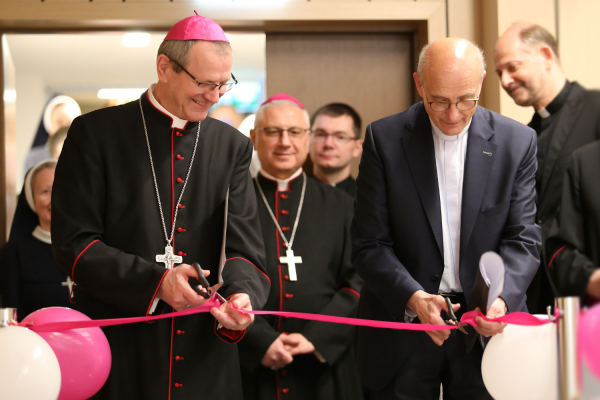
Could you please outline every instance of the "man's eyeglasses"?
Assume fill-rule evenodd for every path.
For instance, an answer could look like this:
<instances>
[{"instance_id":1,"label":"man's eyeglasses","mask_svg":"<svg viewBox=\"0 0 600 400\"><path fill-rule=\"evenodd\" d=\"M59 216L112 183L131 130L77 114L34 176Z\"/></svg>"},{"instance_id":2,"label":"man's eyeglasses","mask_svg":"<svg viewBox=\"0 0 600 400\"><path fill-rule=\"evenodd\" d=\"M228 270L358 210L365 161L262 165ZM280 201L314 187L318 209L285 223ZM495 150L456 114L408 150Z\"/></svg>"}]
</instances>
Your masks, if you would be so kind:
<instances>
[{"instance_id":1,"label":"man's eyeglasses","mask_svg":"<svg viewBox=\"0 0 600 400\"><path fill-rule=\"evenodd\" d=\"M465 99L455 103L446 102L438 101L428 102L425 95L425 102L428 103L431 109L436 112L442 112L446 111L450 108L453 103L456 107L459 111L467 111L473 109L476 105L479 99L480 98L474 99Z\"/></svg>"},{"instance_id":2,"label":"man's eyeglasses","mask_svg":"<svg viewBox=\"0 0 600 400\"><path fill-rule=\"evenodd\" d=\"M331 137L335 145L344 145L352 141L358 140L356 138L342 133L337 133L329 134L324 131L320 130L316 130L312 132L312 140L316 143L322 144L326 142L329 137Z\"/></svg>"},{"instance_id":3,"label":"man's eyeglasses","mask_svg":"<svg viewBox=\"0 0 600 400\"><path fill-rule=\"evenodd\" d=\"M178 62L171 58L171 61L181 68L184 72L188 74L191 79L197 84L201 94L212 92L215 88L219 88L218 89L219 94L223 94L232 89L238 82L232 72L231 76L234 82L225 83L220 85L208 82L200 82Z\"/></svg>"},{"instance_id":4,"label":"man's eyeglasses","mask_svg":"<svg viewBox=\"0 0 600 400\"><path fill-rule=\"evenodd\" d=\"M267 138L273 139L278 138L282 136L284 132L288 132L289 137L292 139L298 139L304 136L304 134L310 130L298 127L293 127L285 129L277 127L258 127L254 130L262 130Z\"/></svg>"}]
</instances>

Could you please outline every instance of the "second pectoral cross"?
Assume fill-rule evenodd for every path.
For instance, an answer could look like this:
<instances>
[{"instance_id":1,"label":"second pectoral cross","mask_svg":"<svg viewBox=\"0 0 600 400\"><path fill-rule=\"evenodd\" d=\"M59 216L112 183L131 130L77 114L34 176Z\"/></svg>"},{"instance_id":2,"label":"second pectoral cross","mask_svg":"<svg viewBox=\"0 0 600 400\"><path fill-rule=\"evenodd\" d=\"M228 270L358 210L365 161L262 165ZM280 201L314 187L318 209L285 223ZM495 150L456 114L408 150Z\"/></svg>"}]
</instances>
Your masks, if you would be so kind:
<instances>
[{"instance_id":1,"label":"second pectoral cross","mask_svg":"<svg viewBox=\"0 0 600 400\"><path fill-rule=\"evenodd\" d=\"M290 281L297 281L297 276L295 264L298 263L302 263L302 257L295 257L292 249L287 249L285 257L280 257L280 263L284 264L288 264L288 269Z\"/></svg>"},{"instance_id":2,"label":"second pectoral cross","mask_svg":"<svg viewBox=\"0 0 600 400\"><path fill-rule=\"evenodd\" d=\"M177 256L173 254L173 249L171 245L167 245L165 248L165 254L162 254L156 255L156 262L164 263L166 268L168 269L172 269L175 263L182 263L182 256Z\"/></svg>"}]
</instances>

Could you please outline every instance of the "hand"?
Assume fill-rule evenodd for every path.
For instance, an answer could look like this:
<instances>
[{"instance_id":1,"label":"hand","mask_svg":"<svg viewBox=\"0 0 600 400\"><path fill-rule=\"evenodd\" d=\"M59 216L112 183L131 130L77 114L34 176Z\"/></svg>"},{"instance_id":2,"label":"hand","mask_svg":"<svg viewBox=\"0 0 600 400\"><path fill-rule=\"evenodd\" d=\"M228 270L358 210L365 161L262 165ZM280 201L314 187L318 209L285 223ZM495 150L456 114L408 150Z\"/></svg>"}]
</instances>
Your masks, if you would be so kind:
<instances>
[{"instance_id":1,"label":"hand","mask_svg":"<svg viewBox=\"0 0 600 400\"><path fill-rule=\"evenodd\" d=\"M499 333L502 333L507 324L500 322L489 322L480 317L476 317L475 321L480 327L473 327L477 332L486 337L494 336ZM498 297L492 304L490 308L487 313L486 317L491 318L497 318L505 315L506 304L502 298ZM480 311L480 308L475 309Z\"/></svg>"},{"instance_id":2,"label":"hand","mask_svg":"<svg viewBox=\"0 0 600 400\"><path fill-rule=\"evenodd\" d=\"M218 321L225 328L232 330L245 330L254 320L254 315L242 312L237 310L244 310L251 311L252 308L249 296L243 292L232 296L227 302L222 304L219 308L213 307L210 312Z\"/></svg>"},{"instance_id":3,"label":"hand","mask_svg":"<svg viewBox=\"0 0 600 400\"><path fill-rule=\"evenodd\" d=\"M187 281L192 277L197 279L198 275L195 268L188 264L181 264L168 271L162 282L157 295L161 299L178 311L186 309L189 305L193 307L204 304L207 300L195 292ZM208 277L211 272L207 270L203 270L204 277ZM204 291L207 289L200 288Z\"/></svg>"},{"instance_id":4,"label":"hand","mask_svg":"<svg viewBox=\"0 0 600 400\"><path fill-rule=\"evenodd\" d=\"M287 351L288 350L292 357L299 354L309 354L314 352L315 348L313 344L300 333L291 333L291 334L279 336L284 344Z\"/></svg>"},{"instance_id":5,"label":"hand","mask_svg":"<svg viewBox=\"0 0 600 400\"><path fill-rule=\"evenodd\" d=\"M266 352L261 361L261 364L266 367L273 369L277 369L282 368L289 364L293 361L293 357L286 348L282 338L288 335L282 333L271 345Z\"/></svg>"},{"instance_id":6,"label":"hand","mask_svg":"<svg viewBox=\"0 0 600 400\"><path fill-rule=\"evenodd\" d=\"M441 325L446 325L440 314L442 310L449 312L446 302L442 296L429 294L421 290L419 290L412 295L408 302L408 306L412 311L416 313L422 324ZM441 346L446 339L450 336L451 330L442 330L440 331L428 331L426 332L437 345ZM460 308L460 304L453 304L452 306L454 313Z\"/></svg>"},{"instance_id":7,"label":"hand","mask_svg":"<svg viewBox=\"0 0 600 400\"><path fill-rule=\"evenodd\" d=\"M600 269L598 269L594 271L594 272L591 276L588 282L587 288L586 289L586 293L591 296L595 298L600 299Z\"/></svg>"}]
</instances>

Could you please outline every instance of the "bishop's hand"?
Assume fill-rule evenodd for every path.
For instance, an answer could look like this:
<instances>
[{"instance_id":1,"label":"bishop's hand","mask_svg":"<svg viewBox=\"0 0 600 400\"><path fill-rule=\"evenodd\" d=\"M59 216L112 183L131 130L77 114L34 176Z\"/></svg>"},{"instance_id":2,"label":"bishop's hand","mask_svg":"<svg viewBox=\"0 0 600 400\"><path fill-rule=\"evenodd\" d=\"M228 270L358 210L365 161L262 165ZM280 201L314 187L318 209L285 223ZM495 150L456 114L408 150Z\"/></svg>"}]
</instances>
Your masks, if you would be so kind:
<instances>
[{"instance_id":1,"label":"bishop's hand","mask_svg":"<svg viewBox=\"0 0 600 400\"><path fill-rule=\"evenodd\" d=\"M232 330L245 330L254 320L254 315L242 312L244 310L252 311L252 308L249 296L244 293L238 293L229 298L227 302L222 304L219 308L213 307L210 312L224 328Z\"/></svg>"},{"instance_id":2,"label":"bishop's hand","mask_svg":"<svg viewBox=\"0 0 600 400\"><path fill-rule=\"evenodd\" d=\"M178 311L185 310L188 306L195 307L203 304L208 300L199 295L193 290L188 282L188 278L199 278L195 268L188 264L181 264L168 271L164 278L159 289L157 296ZM209 276L210 270L202 270L205 277ZM206 291L203 287L202 291Z\"/></svg>"},{"instance_id":3,"label":"bishop's hand","mask_svg":"<svg viewBox=\"0 0 600 400\"><path fill-rule=\"evenodd\" d=\"M449 312L446 302L442 296L429 294L421 290L419 290L412 295L408 302L408 306L412 311L416 313L422 324L439 325L446 325L440 314L442 310ZM446 339L450 336L451 330L442 330L440 331L428 331L426 332L437 345L441 346ZM460 304L453 304L452 308L455 312L460 308Z\"/></svg>"},{"instance_id":4,"label":"bishop's hand","mask_svg":"<svg viewBox=\"0 0 600 400\"><path fill-rule=\"evenodd\" d=\"M282 368L289 364L293 361L293 357L287 349L283 339L288 335L282 333L271 345L266 352L261 361L261 364L266 367L273 369L277 369Z\"/></svg>"},{"instance_id":5,"label":"bishop's hand","mask_svg":"<svg viewBox=\"0 0 600 400\"><path fill-rule=\"evenodd\" d=\"M315 352L315 347L306 337L299 333L292 333L280 336L286 348L292 356L300 354L309 354Z\"/></svg>"}]
</instances>

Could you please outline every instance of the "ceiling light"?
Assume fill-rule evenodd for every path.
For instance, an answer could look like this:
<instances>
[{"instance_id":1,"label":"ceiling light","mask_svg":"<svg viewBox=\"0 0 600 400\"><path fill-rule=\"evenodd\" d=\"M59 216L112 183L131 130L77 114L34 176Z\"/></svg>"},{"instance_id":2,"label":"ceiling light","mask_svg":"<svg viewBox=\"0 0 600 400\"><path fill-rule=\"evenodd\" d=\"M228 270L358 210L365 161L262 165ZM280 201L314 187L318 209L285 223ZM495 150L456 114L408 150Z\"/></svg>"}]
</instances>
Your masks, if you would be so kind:
<instances>
[{"instance_id":1,"label":"ceiling light","mask_svg":"<svg viewBox=\"0 0 600 400\"><path fill-rule=\"evenodd\" d=\"M128 33L124 34L122 42L123 46L128 47L143 47L148 45L150 40L150 33L142 33L136 32L134 33Z\"/></svg>"},{"instance_id":2,"label":"ceiling light","mask_svg":"<svg viewBox=\"0 0 600 400\"><path fill-rule=\"evenodd\" d=\"M97 94L98 98L103 99L116 99L123 100L136 99L140 97L142 93L146 91L146 88L130 88L116 89L109 88L105 89L100 89Z\"/></svg>"}]
</instances>

